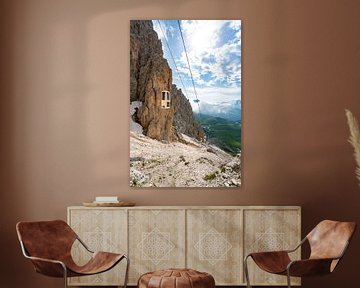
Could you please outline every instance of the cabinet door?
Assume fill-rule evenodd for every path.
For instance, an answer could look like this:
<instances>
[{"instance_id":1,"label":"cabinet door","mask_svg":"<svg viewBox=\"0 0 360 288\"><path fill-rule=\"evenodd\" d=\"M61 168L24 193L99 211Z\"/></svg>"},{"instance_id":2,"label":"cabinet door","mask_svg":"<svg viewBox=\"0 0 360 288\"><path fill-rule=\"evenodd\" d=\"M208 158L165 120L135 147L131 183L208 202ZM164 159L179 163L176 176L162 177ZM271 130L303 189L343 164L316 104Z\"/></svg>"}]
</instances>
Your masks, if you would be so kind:
<instances>
[{"instance_id":1,"label":"cabinet door","mask_svg":"<svg viewBox=\"0 0 360 288\"><path fill-rule=\"evenodd\" d=\"M131 261L131 266L129 278L130 284L136 284L140 275L146 272L169 268L185 268L185 210L144 209L129 210L129 254Z\"/></svg>"},{"instance_id":2,"label":"cabinet door","mask_svg":"<svg viewBox=\"0 0 360 288\"><path fill-rule=\"evenodd\" d=\"M68 216L69 224L89 248L94 251L102 251L120 253L127 253L127 217L125 209L70 209ZM69 285L94 285L98 286L109 285L122 285L124 280L126 261L122 261L112 269L106 272L91 276L69 278ZM90 257L88 252L76 241L71 252L76 263L85 264Z\"/></svg>"},{"instance_id":3,"label":"cabinet door","mask_svg":"<svg viewBox=\"0 0 360 288\"><path fill-rule=\"evenodd\" d=\"M242 265L243 261L242 244L243 237L242 236L242 210L219 210L221 209L211 210L203 210L187 210L187 266L196 270L208 272L214 276L217 285L238 285L242 283Z\"/></svg>"},{"instance_id":4,"label":"cabinet door","mask_svg":"<svg viewBox=\"0 0 360 288\"><path fill-rule=\"evenodd\" d=\"M301 242L300 219L300 209L265 209L251 210L244 210L244 229L245 233L244 238L244 254L246 255L252 252L273 251L291 249L296 247ZM267 273L258 268L259 267L249 258L248 263L250 282L253 285L286 285L287 281L285 276L281 276ZM291 257L294 259L300 259L301 255L300 248L296 253L292 253ZM301 284L299 278L292 278L292 284L297 285Z\"/></svg>"}]
</instances>

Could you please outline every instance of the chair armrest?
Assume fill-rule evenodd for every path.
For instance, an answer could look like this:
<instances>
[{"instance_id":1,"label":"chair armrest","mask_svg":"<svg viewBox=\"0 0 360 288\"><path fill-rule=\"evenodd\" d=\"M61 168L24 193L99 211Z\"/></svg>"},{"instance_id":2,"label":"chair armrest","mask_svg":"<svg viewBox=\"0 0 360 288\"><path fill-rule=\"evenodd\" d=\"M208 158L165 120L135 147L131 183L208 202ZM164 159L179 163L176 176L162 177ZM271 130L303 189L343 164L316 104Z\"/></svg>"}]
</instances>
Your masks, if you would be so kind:
<instances>
[{"instance_id":1,"label":"chair armrest","mask_svg":"<svg viewBox=\"0 0 360 288\"><path fill-rule=\"evenodd\" d=\"M320 258L316 259L307 259L291 261L287 266L287 270L290 276L297 276L297 277L317 275L328 274L332 272L332 264L334 260L337 264L337 262L339 258Z\"/></svg>"},{"instance_id":2,"label":"chair armrest","mask_svg":"<svg viewBox=\"0 0 360 288\"><path fill-rule=\"evenodd\" d=\"M270 251L265 251L255 252L249 253L252 254L272 254L276 253L274 254L279 254L280 252L280 254L284 253L287 254L288 252L288 250L268 250Z\"/></svg>"},{"instance_id":3,"label":"chair armrest","mask_svg":"<svg viewBox=\"0 0 360 288\"><path fill-rule=\"evenodd\" d=\"M80 236L76 235L76 238L88 252L92 253L96 253L90 249L79 237Z\"/></svg>"},{"instance_id":4,"label":"chair armrest","mask_svg":"<svg viewBox=\"0 0 360 288\"><path fill-rule=\"evenodd\" d=\"M30 256L24 256L29 259L30 259L34 266L36 272L37 272L44 275L54 277L66 277L67 271L66 265L61 261L57 260L43 258Z\"/></svg>"},{"instance_id":5,"label":"chair armrest","mask_svg":"<svg viewBox=\"0 0 360 288\"><path fill-rule=\"evenodd\" d=\"M259 252L251 253L245 258L245 262L249 256L250 257L254 260L254 261L261 269L270 273L274 273L278 274L286 271L287 264L291 262L291 259L290 259L287 251L268 251L266 252Z\"/></svg>"},{"instance_id":6,"label":"chair armrest","mask_svg":"<svg viewBox=\"0 0 360 288\"><path fill-rule=\"evenodd\" d=\"M25 257L33 261L47 262L55 264L60 264L62 266L66 267L64 263L62 261L51 259L43 258L39 257L27 256Z\"/></svg>"},{"instance_id":7,"label":"chair armrest","mask_svg":"<svg viewBox=\"0 0 360 288\"><path fill-rule=\"evenodd\" d=\"M303 238L299 244L294 248L293 249L285 250L286 252L290 253L294 252L299 248L307 241L307 237Z\"/></svg>"},{"instance_id":8,"label":"chair armrest","mask_svg":"<svg viewBox=\"0 0 360 288\"><path fill-rule=\"evenodd\" d=\"M25 258L30 259L34 266L36 272L49 276L54 277L63 277L67 275L67 270L66 266L62 261L31 256L28 254L22 241L20 241L22 252Z\"/></svg>"},{"instance_id":9,"label":"chair armrest","mask_svg":"<svg viewBox=\"0 0 360 288\"><path fill-rule=\"evenodd\" d=\"M289 258L288 251L286 250L281 250L277 251L270 251L258 252L254 252L250 253L244 258L245 260L250 257L253 258L254 261L256 261L256 259L265 258ZM290 262L290 261L291 260L287 261Z\"/></svg>"},{"instance_id":10,"label":"chair armrest","mask_svg":"<svg viewBox=\"0 0 360 288\"><path fill-rule=\"evenodd\" d=\"M282 250L274 251L256 252L249 253L244 259L248 258L248 257L253 255L251 254L258 254L256 253L266 254L270 255L275 253L276 254L281 254L286 253L286 254L294 252L299 248L306 242L307 238L306 237L301 240L301 241L296 247L292 249Z\"/></svg>"}]
</instances>

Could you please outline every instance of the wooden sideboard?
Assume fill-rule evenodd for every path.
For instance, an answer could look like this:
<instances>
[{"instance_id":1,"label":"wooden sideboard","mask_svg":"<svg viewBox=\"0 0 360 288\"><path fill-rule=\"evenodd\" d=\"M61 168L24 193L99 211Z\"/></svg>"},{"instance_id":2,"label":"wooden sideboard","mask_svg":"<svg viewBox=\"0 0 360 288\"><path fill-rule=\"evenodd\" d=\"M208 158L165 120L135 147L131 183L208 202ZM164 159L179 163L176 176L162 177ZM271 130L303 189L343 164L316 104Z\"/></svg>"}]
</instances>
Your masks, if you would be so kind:
<instances>
[{"instance_id":1,"label":"wooden sideboard","mask_svg":"<svg viewBox=\"0 0 360 288\"><path fill-rule=\"evenodd\" d=\"M111 207L90 208L82 207L68 207L68 223L91 249L129 254L130 261L129 285L136 285L140 275L146 272L167 268L182 268L186 267L210 273L214 276L217 285L246 285L243 270L243 257L251 252L294 248L301 241L301 208L297 206L162 206ZM122 263L106 273L91 276L70 278L69 285L122 285L126 263ZM253 285L286 285L286 277L265 273L255 266L253 261L249 261L250 280ZM72 252L74 259L79 263L87 262L89 255L75 242ZM296 277L291 281L295 285L300 285L300 280ZM294 253L293 258L299 259L301 254L300 250Z\"/></svg>"}]
</instances>

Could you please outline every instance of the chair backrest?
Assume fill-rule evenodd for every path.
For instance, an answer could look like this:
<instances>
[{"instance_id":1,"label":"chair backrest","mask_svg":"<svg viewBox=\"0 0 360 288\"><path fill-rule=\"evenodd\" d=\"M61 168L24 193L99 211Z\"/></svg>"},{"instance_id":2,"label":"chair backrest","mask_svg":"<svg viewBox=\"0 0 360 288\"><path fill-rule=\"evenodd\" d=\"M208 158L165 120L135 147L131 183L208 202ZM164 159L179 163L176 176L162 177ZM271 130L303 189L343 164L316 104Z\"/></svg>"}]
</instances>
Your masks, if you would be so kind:
<instances>
[{"instance_id":1,"label":"chair backrest","mask_svg":"<svg viewBox=\"0 0 360 288\"><path fill-rule=\"evenodd\" d=\"M310 258L336 258L342 256L346 249L349 243L356 228L356 222L341 222L328 220L324 220L319 223L307 236L310 245L311 251ZM335 268L337 261L335 265L333 268Z\"/></svg>"},{"instance_id":2,"label":"chair backrest","mask_svg":"<svg viewBox=\"0 0 360 288\"><path fill-rule=\"evenodd\" d=\"M69 257L71 250L71 248L77 236L67 223L61 220L55 220L53 221L27 222L21 222L17 223L16 228L19 240L23 243L27 253L31 256L43 258L60 260Z\"/></svg>"}]
</instances>

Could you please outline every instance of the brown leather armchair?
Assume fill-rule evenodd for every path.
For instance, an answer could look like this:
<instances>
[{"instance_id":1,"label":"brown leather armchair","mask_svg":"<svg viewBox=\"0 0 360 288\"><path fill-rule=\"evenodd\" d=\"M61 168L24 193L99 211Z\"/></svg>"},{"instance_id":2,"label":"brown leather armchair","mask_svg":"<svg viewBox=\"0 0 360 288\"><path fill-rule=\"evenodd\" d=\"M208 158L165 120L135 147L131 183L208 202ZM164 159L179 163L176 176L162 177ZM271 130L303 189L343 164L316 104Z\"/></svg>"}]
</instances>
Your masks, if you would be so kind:
<instances>
[{"instance_id":1,"label":"brown leather armchair","mask_svg":"<svg viewBox=\"0 0 360 288\"><path fill-rule=\"evenodd\" d=\"M251 287L249 277L247 263L248 258L251 257L258 266L263 270L270 273L282 275L286 275L287 279L288 287L291 288L291 276L299 277L330 274L335 268L343 256L356 229L356 223L352 222L341 222L328 220L324 220L317 225L301 242L297 247L291 250L281 251L275 251L251 253L244 258L244 269L247 287ZM292 261L288 254L295 251L307 241L309 242L311 253L309 259L304 259Z\"/></svg>"},{"instance_id":2,"label":"brown leather armchair","mask_svg":"<svg viewBox=\"0 0 360 288\"><path fill-rule=\"evenodd\" d=\"M64 284L67 288L67 277L74 277L91 275L101 273L110 270L122 260L125 259L127 263L125 275L124 288L126 288L128 276L129 260L125 254L121 254L106 252L94 252L89 249L67 223L61 220L56 220L52 221L28 222L21 222L17 223L16 228L21 247L23 254L26 258L30 259L36 271L46 276L64 278ZM71 255L71 247L77 239L92 256L88 262L82 266L78 266L74 261Z\"/></svg>"}]
</instances>

